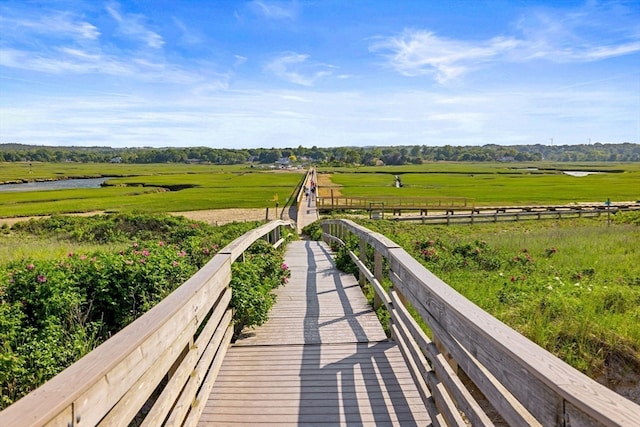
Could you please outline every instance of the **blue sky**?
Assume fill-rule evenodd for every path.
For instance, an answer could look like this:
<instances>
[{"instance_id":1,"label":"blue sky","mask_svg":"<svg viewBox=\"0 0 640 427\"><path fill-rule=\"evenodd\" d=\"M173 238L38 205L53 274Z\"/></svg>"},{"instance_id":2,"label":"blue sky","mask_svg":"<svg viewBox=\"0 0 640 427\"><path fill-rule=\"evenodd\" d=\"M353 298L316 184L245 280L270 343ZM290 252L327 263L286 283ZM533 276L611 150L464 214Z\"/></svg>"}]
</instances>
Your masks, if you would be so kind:
<instances>
[{"instance_id":1,"label":"blue sky","mask_svg":"<svg viewBox=\"0 0 640 427\"><path fill-rule=\"evenodd\" d=\"M294 1L154 0L123 1L77 0L0 0L0 142L46 145L135 147L202 146L229 148L340 146L529 144L640 143L640 0L601 1L467 0L298 0Z\"/></svg>"}]
</instances>

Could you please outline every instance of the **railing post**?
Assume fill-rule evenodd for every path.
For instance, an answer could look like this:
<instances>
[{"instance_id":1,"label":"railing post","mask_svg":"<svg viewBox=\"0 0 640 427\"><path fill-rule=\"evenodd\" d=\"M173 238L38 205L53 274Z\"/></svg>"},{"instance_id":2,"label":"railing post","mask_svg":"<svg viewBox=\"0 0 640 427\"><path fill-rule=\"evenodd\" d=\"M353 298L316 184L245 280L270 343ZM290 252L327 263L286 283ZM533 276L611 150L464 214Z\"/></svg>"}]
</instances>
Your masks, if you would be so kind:
<instances>
[{"instance_id":1,"label":"railing post","mask_svg":"<svg viewBox=\"0 0 640 427\"><path fill-rule=\"evenodd\" d=\"M383 276L383 261L382 254L378 251L374 249L374 276L378 282L382 284ZM374 293L374 299L373 303L374 309L379 308L382 303L381 299L377 293Z\"/></svg>"},{"instance_id":2,"label":"railing post","mask_svg":"<svg viewBox=\"0 0 640 427\"><path fill-rule=\"evenodd\" d=\"M359 258L362 263L366 265L366 258L367 244L365 240L361 238L360 237L359 244ZM363 271L359 269L359 282L361 289L362 287L363 289L366 284L366 279L365 275Z\"/></svg>"}]
</instances>

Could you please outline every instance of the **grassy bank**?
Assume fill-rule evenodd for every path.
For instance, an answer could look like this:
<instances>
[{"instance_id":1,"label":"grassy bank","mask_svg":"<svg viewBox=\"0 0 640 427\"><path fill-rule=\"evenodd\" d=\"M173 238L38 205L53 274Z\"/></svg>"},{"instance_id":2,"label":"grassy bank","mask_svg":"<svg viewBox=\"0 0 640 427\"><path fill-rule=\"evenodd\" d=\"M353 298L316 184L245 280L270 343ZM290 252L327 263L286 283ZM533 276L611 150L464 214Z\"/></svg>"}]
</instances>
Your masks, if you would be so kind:
<instances>
[{"instance_id":1,"label":"grassy bank","mask_svg":"<svg viewBox=\"0 0 640 427\"><path fill-rule=\"evenodd\" d=\"M610 382L623 381L626 373L640 371L640 265L637 261L640 257L640 227L620 222L608 227L602 220L575 220L531 222L512 224L491 224L440 227L382 221L360 221L366 226L387 235L406 249L429 269L459 292L491 314L588 375L595 378L606 377Z\"/></svg>"}]
</instances>

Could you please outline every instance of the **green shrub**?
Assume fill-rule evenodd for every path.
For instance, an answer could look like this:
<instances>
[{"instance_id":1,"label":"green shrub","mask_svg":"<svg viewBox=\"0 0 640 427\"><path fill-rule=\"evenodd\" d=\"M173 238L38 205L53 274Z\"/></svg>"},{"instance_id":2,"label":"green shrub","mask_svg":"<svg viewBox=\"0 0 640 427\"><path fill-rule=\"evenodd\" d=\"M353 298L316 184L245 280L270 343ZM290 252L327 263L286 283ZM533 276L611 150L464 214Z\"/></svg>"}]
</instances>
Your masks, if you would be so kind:
<instances>
[{"instance_id":1,"label":"green shrub","mask_svg":"<svg viewBox=\"0 0 640 427\"><path fill-rule=\"evenodd\" d=\"M165 215L124 214L120 215L98 215L94 217L54 217L20 223L11 230L17 239L29 236L55 236L61 243L66 241L70 250L63 258L47 259L15 259L0 267L0 408L8 405L55 375L151 308L190 277L222 247L252 228L257 223L239 223L216 227L182 218ZM272 285L272 281L282 280L286 272L279 272L278 278L262 280L266 274L274 275L282 265L276 260L256 254L254 262L247 264L261 268L257 281ZM73 252L73 243L94 239L104 242L129 242L118 246L124 249L112 250L110 245L89 253ZM268 251L259 243L252 251Z\"/></svg>"},{"instance_id":2,"label":"green shrub","mask_svg":"<svg viewBox=\"0 0 640 427\"><path fill-rule=\"evenodd\" d=\"M235 337L239 336L243 328L261 325L268 320L268 314L276 299L272 291L280 285L287 283L290 273L288 266L283 262L283 253L264 241L258 240L245 253L244 260L235 262L232 266L232 277L230 285L232 290L231 306L235 309L234 315Z\"/></svg>"}]
</instances>

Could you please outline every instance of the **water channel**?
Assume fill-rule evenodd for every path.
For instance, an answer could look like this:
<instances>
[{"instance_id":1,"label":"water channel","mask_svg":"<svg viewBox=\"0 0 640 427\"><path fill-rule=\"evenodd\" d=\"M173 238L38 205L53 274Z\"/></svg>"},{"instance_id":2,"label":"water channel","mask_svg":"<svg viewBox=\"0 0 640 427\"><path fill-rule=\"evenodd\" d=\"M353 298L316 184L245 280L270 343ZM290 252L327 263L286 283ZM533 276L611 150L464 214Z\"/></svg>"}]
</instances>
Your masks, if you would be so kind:
<instances>
[{"instance_id":1,"label":"water channel","mask_svg":"<svg viewBox=\"0 0 640 427\"><path fill-rule=\"evenodd\" d=\"M52 181L32 182L16 184L8 184L0 185L0 192L18 192L39 191L50 190L69 189L92 188L99 188L109 177L101 177L103 178L72 179Z\"/></svg>"}]
</instances>

